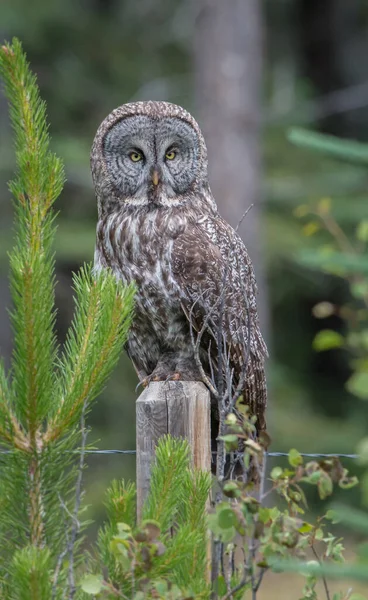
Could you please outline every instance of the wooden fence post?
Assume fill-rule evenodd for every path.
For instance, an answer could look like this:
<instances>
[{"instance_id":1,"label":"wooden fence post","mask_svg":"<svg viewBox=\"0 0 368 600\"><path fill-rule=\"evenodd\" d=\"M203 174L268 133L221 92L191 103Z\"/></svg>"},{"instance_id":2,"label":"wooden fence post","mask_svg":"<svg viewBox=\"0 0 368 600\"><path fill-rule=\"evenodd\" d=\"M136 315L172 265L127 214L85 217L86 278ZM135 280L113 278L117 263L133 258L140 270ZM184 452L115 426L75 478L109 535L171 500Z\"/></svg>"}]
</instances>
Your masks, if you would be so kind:
<instances>
[{"instance_id":1,"label":"wooden fence post","mask_svg":"<svg viewBox=\"0 0 368 600\"><path fill-rule=\"evenodd\" d=\"M151 464L155 454L155 448L160 437L166 434L187 439L191 448L192 462L194 467L210 472L211 468L210 408L210 395L203 383L191 381L168 381L166 382L152 382L137 399L136 406L136 444L137 454L136 459L137 481L137 511L138 521L141 517L143 504L149 490L150 480Z\"/></svg>"}]
</instances>

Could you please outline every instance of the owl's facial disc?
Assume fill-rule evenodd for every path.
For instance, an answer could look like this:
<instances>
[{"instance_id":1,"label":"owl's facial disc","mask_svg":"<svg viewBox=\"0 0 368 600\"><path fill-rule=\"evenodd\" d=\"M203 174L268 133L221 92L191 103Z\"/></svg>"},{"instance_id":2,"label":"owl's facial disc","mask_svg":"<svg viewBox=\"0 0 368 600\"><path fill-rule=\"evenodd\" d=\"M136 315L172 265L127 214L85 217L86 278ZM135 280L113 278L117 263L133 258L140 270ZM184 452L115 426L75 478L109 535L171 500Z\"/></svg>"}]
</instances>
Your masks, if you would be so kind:
<instances>
[{"instance_id":1,"label":"owl's facial disc","mask_svg":"<svg viewBox=\"0 0 368 600\"><path fill-rule=\"evenodd\" d=\"M105 136L103 150L109 176L117 193L123 202L132 205L154 205L167 207L184 203L187 195L198 175L198 137L194 129L187 123L177 118L165 118L155 119L144 115L125 118L112 127Z\"/></svg>"}]
</instances>

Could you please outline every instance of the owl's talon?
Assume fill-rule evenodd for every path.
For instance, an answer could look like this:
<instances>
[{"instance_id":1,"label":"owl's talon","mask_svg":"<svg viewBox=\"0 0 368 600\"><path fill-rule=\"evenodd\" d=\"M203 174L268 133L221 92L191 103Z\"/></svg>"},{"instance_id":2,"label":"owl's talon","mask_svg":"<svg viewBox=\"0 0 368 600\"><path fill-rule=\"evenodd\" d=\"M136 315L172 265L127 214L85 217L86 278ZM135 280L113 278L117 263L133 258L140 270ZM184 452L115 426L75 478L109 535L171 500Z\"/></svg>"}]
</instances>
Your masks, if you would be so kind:
<instances>
[{"instance_id":1,"label":"owl's talon","mask_svg":"<svg viewBox=\"0 0 368 600\"><path fill-rule=\"evenodd\" d=\"M145 388L149 385L150 381L150 377L145 377L144 379L140 380L136 386L135 391L136 393L141 385L144 389Z\"/></svg>"},{"instance_id":2,"label":"owl's talon","mask_svg":"<svg viewBox=\"0 0 368 600\"><path fill-rule=\"evenodd\" d=\"M165 382L172 381L177 381L181 379L181 374L177 372L176 373L170 374L166 377Z\"/></svg>"}]
</instances>

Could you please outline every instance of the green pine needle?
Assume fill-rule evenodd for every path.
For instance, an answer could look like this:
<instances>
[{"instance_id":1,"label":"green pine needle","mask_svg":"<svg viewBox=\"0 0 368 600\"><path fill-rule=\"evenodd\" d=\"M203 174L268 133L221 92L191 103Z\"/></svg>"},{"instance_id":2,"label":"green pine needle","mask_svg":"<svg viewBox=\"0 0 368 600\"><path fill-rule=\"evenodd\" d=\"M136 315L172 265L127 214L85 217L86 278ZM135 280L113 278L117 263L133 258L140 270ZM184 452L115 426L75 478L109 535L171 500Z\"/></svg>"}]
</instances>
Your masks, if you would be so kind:
<instances>
[{"instance_id":1,"label":"green pine needle","mask_svg":"<svg viewBox=\"0 0 368 600\"><path fill-rule=\"evenodd\" d=\"M106 496L105 506L110 523L119 523L119 522L132 524L135 522L136 510L136 487L135 483L122 481L113 480L110 487L107 491Z\"/></svg>"},{"instance_id":2,"label":"green pine needle","mask_svg":"<svg viewBox=\"0 0 368 600\"><path fill-rule=\"evenodd\" d=\"M86 401L90 402L98 395L119 358L126 340L131 321L133 300L135 289L134 285L124 288L110 272L103 272L94 278L90 267L86 266L74 278L76 312L73 322L69 330L59 365L59 378L54 405L57 411L48 428L45 437L47 443L59 438L67 427L73 425L79 420L83 406Z\"/></svg>"},{"instance_id":3,"label":"green pine needle","mask_svg":"<svg viewBox=\"0 0 368 600\"><path fill-rule=\"evenodd\" d=\"M50 152L45 103L41 100L35 77L30 71L19 40L13 40L13 44L3 46L0 53L0 70L5 86L5 91L10 103L10 115L15 137L17 171L15 180L9 185L14 197L16 215L15 224L16 236L15 245L10 254L11 288L14 307L11 315L15 341L12 369L13 376L12 387L16 402L15 411L23 427L27 429L31 440L35 440L39 428L51 408L50 390L54 383L53 367L56 357L56 339L54 329L55 316L54 299L54 263L52 245L55 230L54 215L50 210L63 186L64 174L61 161Z\"/></svg>"},{"instance_id":4,"label":"green pine needle","mask_svg":"<svg viewBox=\"0 0 368 600\"><path fill-rule=\"evenodd\" d=\"M50 554L47 548L39 549L29 546L15 553L10 568L9 594L8 598L20 600L50 600L52 589L49 573L51 565Z\"/></svg>"},{"instance_id":5,"label":"green pine needle","mask_svg":"<svg viewBox=\"0 0 368 600\"><path fill-rule=\"evenodd\" d=\"M14 133L17 169L14 181L10 185L15 207L15 243L10 255L10 278L13 307L11 318L14 334L14 348L11 370L7 375L0 361L0 444L6 445L10 453L0 455L0 597L51 599L51 582L57 572L56 597L65 597L70 568L65 560L60 563L60 556L74 557L74 568L81 562L81 532L85 525L81 519L80 498L75 499L75 484L79 459L75 452L80 442L80 420L102 388L118 359L126 340L132 314L134 287L125 288L108 272L94 277L91 266L86 266L74 277L75 297L75 314L63 351L58 351L55 333L55 270L53 246L55 230L55 215L53 204L63 188L64 174L62 162L51 152L45 103L41 100L35 77L31 72L19 40L14 40L0 49L0 72L10 107L10 115ZM68 545L72 539L76 538L71 552ZM11 581L12 591L7 595Z\"/></svg>"},{"instance_id":6,"label":"green pine needle","mask_svg":"<svg viewBox=\"0 0 368 600\"><path fill-rule=\"evenodd\" d=\"M182 490L182 486L186 471L189 467L189 445L186 440L173 438L169 436L165 436L160 439L156 449L155 461L151 473L150 493L143 507L143 520L154 520L160 523L162 531L166 531L173 525L180 501Z\"/></svg>"}]
</instances>

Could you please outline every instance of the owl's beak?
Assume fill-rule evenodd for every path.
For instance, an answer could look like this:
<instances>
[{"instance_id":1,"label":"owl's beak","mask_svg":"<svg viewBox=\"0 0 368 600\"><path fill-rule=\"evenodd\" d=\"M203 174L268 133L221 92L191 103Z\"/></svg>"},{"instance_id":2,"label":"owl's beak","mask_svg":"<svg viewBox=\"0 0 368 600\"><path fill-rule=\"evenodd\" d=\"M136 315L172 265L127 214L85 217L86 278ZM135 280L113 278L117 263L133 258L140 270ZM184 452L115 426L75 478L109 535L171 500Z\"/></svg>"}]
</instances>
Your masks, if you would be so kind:
<instances>
[{"instance_id":1,"label":"owl's beak","mask_svg":"<svg viewBox=\"0 0 368 600\"><path fill-rule=\"evenodd\" d=\"M156 186L157 186L159 182L160 179L158 169L154 168L152 172L152 181L155 187Z\"/></svg>"}]
</instances>

